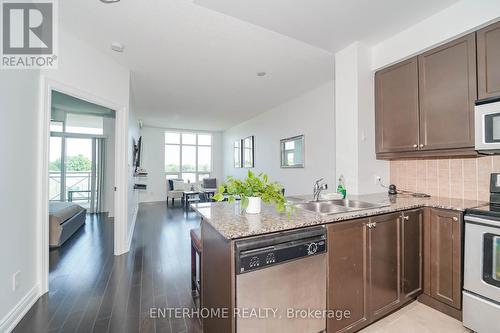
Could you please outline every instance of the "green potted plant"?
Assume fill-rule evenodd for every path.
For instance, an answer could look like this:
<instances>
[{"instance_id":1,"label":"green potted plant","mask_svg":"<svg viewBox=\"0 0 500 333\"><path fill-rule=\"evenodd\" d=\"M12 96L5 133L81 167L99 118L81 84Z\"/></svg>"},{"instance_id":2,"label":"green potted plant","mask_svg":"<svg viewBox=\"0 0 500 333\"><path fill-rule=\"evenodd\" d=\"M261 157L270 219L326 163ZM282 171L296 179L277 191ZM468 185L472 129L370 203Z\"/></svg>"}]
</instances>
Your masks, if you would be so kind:
<instances>
[{"instance_id":1,"label":"green potted plant","mask_svg":"<svg viewBox=\"0 0 500 333\"><path fill-rule=\"evenodd\" d=\"M223 201L226 197L229 202L235 202L237 195L241 200L241 208L250 214L257 214L261 212L261 202L274 204L278 212L283 212L289 207L285 198L282 192L283 187L278 182L269 182L267 174L263 173L256 175L252 172L248 171L247 177L242 180L231 177L228 177L227 181L219 187L217 192L214 196L213 199L217 201Z\"/></svg>"}]
</instances>

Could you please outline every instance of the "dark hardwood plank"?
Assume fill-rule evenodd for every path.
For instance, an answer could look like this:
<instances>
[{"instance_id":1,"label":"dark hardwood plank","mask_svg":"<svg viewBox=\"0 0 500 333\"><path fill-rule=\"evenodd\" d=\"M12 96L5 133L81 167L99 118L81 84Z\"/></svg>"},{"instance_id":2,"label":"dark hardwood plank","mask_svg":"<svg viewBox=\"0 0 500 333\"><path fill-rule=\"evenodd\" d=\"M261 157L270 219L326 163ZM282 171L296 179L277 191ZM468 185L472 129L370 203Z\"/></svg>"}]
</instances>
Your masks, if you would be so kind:
<instances>
[{"instance_id":1,"label":"dark hardwood plank","mask_svg":"<svg viewBox=\"0 0 500 333\"><path fill-rule=\"evenodd\" d=\"M50 251L49 292L40 298L14 330L14 332L146 332L201 332L201 322L195 318L150 318L150 308L183 307L196 308L191 296L190 275L190 246L189 229L199 226L200 218L193 212L186 213L183 208L167 208L165 203L147 203L140 206L130 252L121 256L113 256L113 220L102 214L87 215L86 225L61 247Z\"/></svg>"}]
</instances>

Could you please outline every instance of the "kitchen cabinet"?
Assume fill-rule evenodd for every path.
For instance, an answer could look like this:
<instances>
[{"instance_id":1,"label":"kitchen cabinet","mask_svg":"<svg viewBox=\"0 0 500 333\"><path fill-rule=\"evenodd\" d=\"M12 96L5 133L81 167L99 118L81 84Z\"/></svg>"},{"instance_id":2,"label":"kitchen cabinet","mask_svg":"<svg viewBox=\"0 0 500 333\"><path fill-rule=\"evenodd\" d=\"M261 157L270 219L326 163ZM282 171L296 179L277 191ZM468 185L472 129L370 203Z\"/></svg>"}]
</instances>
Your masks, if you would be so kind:
<instances>
[{"instance_id":1,"label":"kitchen cabinet","mask_svg":"<svg viewBox=\"0 0 500 333\"><path fill-rule=\"evenodd\" d=\"M478 98L481 99L500 96L500 22L498 22L482 29L477 32L477 66L478 88Z\"/></svg>"},{"instance_id":2,"label":"kitchen cabinet","mask_svg":"<svg viewBox=\"0 0 500 333\"><path fill-rule=\"evenodd\" d=\"M334 318L328 319L327 328L328 333L354 332L375 321L417 297L422 288L422 213L420 209L402 213L393 213L328 225L328 247L329 265L328 310L350 310L350 317L339 320Z\"/></svg>"},{"instance_id":3,"label":"kitchen cabinet","mask_svg":"<svg viewBox=\"0 0 500 333\"><path fill-rule=\"evenodd\" d=\"M418 71L417 56L408 60L380 71L375 74L376 98L376 117L375 117L377 132L377 152L388 152L409 151L417 149L418 145L419 127L418 92Z\"/></svg>"},{"instance_id":4,"label":"kitchen cabinet","mask_svg":"<svg viewBox=\"0 0 500 333\"><path fill-rule=\"evenodd\" d=\"M418 57L419 71L420 133L419 150L451 149L474 147L474 103L477 98L476 89L476 53L475 34L472 33L424 53Z\"/></svg>"},{"instance_id":5,"label":"kitchen cabinet","mask_svg":"<svg viewBox=\"0 0 500 333\"><path fill-rule=\"evenodd\" d=\"M328 309L342 310L345 309L350 311L350 316L341 320L332 318L328 319L327 326L329 333L338 332L354 332L369 324L367 298L367 287L366 282L367 274L366 255L366 240L368 219L362 219L341 223L337 223L328 225L329 280L328 297Z\"/></svg>"},{"instance_id":6,"label":"kitchen cabinet","mask_svg":"<svg viewBox=\"0 0 500 333\"><path fill-rule=\"evenodd\" d=\"M403 212L401 219L402 239L402 296L405 299L410 299L415 297L423 291L423 214L421 209Z\"/></svg>"},{"instance_id":7,"label":"kitchen cabinet","mask_svg":"<svg viewBox=\"0 0 500 333\"><path fill-rule=\"evenodd\" d=\"M476 58L476 34L472 33L375 73L375 116L376 150L378 159L416 158L454 156L477 156L474 146L474 104L477 98L478 80L478 72ZM494 77L492 87L497 85L496 81L500 60L488 60L496 68L492 69L485 65L485 69L479 69L487 77ZM491 30L483 42L494 45L497 41L496 30ZM495 53L495 46L484 52ZM500 89L500 78L498 78L498 89ZM497 50L500 54L500 45Z\"/></svg>"},{"instance_id":8,"label":"kitchen cabinet","mask_svg":"<svg viewBox=\"0 0 500 333\"><path fill-rule=\"evenodd\" d=\"M439 209L429 209L427 213L428 217L424 221L424 256L425 268L424 287L426 295L430 296L433 300L458 310L461 310L462 267L462 214L457 212ZM435 307L439 307L446 310L446 306L442 306L436 302Z\"/></svg>"},{"instance_id":9,"label":"kitchen cabinet","mask_svg":"<svg viewBox=\"0 0 500 333\"><path fill-rule=\"evenodd\" d=\"M369 299L369 312L372 320L377 320L397 308L401 300L400 295L401 261L400 250L401 243L400 230L400 213L395 213L378 216L370 219L370 223L368 226L368 277Z\"/></svg>"}]
</instances>

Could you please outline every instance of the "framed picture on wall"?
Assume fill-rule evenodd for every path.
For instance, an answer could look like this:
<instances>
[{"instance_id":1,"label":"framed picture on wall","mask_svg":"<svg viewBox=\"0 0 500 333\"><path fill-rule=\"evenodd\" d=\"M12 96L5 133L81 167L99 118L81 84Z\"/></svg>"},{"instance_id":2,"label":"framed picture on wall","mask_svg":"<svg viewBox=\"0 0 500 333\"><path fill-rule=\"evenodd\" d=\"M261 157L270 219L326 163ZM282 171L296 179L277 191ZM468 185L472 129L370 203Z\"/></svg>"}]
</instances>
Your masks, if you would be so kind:
<instances>
[{"instance_id":1,"label":"framed picture on wall","mask_svg":"<svg viewBox=\"0 0 500 333\"><path fill-rule=\"evenodd\" d=\"M281 168L304 168L304 135L297 136L280 140L281 162Z\"/></svg>"},{"instance_id":2,"label":"framed picture on wall","mask_svg":"<svg viewBox=\"0 0 500 333\"><path fill-rule=\"evenodd\" d=\"M234 143L233 152L234 150L234 167L237 168L242 168L242 140L236 140Z\"/></svg>"},{"instance_id":3,"label":"framed picture on wall","mask_svg":"<svg viewBox=\"0 0 500 333\"><path fill-rule=\"evenodd\" d=\"M246 168L253 168L254 166L254 136L250 136L242 140L243 142L243 150L242 157L243 167Z\"/></svg>"}]
</instances>

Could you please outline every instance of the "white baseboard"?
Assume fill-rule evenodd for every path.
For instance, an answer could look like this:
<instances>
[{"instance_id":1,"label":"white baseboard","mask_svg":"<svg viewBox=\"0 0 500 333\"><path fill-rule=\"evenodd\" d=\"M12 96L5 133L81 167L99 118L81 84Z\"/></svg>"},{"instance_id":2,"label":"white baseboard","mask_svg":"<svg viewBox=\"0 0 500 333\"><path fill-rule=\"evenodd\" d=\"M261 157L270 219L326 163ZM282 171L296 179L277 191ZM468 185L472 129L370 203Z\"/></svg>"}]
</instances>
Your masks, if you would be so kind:
<instances>
[{"instance_id":1,"label":"white baseboard","mask_svg":"<svg viewBox=\"0 0 500 333\"><path fill-rule=\"evenodd\" d=\"M131 243L132 241L135 228L137 216L138 214L139 206L138 204L135 208L132 220L131 228L130 228L128 237L127 248L127 252L130 251Z\"/></svg>"},{"instance_id":2,"label":"white baseboard","mask_svg":"<svg viewBox=\"0 0 500 333\"><path fill-rule=\"evenodd\" d=\"M26 314L31 308L38 299L39 297L39 286L37 285L31 289L20 301L0 322L0 332L11 332Z\"/></svg>"}]
</instances>

